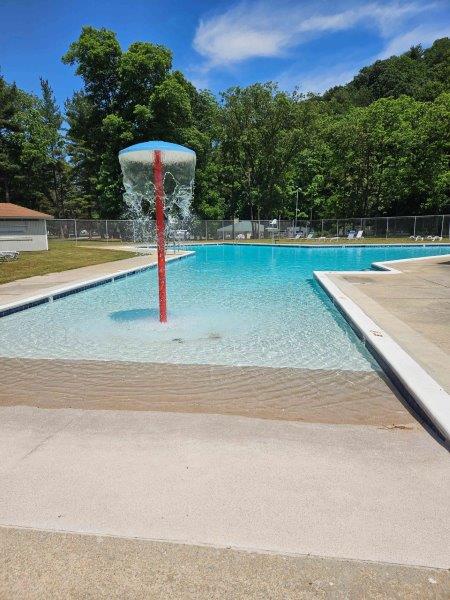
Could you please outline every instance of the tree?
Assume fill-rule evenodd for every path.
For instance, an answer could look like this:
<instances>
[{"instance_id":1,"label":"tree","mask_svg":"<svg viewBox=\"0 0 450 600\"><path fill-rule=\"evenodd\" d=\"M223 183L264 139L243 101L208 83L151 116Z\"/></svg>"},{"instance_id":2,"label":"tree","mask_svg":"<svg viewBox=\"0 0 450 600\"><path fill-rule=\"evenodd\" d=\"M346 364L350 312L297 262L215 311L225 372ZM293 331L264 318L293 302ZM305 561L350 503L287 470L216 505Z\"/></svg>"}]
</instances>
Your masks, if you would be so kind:
<instances>
[{"instance_id":1,"label":"tree","mask_svg":"<svg viewBox=\"0 0 450 600\"><path fill-rule=\"evenodd\" d=\"M431 101L444 91L450 91L450 38L443 38L435 41L431 47L425 50L420 45L411 47L409 51L399 56L395 56L382 60L378 60L370 66L365 67L346 85L333 87L323 95L324 100L333 102L338 111L340 106L366 106L379 99L389 97L397 98L403 95L407 95L415 99Z\"/></svg>"},{"instance_id":2,"label":"tree","mask_svg":"<svg viewBox=\"0 0 450 600\"><path fill-rule=\"evenodd\" d=\"M15 118L17 110L18 98L18 91L16 86L7 84L3 77L0 74L0 182L2 186L4 201L9 202L11 193L11 180L18 171L17 156L18 158L18 150L14 134L20 130L19 124Z\"/></svg>"},{"instance_id":3,"label":"tree","mask_svg":"<svg viewBox=\"0 0 450 600\"><path fill-rule=\"evenodd\" d=\"M146 42L135 42L126 50L122 50L113 31L86 26L63 58L83 80L83 87L66 104L70 172L77 191L78 207L86 216L114 218L127 214L122 198L122 181L117 155L124 146L150 139L162 139L186 145L195 150L197 157L196 181L193 209L198 216L210 218L271 218L275 215L294 218L295 192L298 188L300 211L324 218L338 216L417 213L428 210L443 210L448 203L448 98L450 75L450 40L443 37L426 50L417 45L402 55L380 60L362 69L349 84L333 88L321 96L282 92L273 82L232 88L222 94L220 104L210 92L197 90L181 72L172 69L172 54L167 47ZM34 152L40 145L39 126L30 122L24 128L35 132ZM17 147L17 136L8 134L11 157ZM14 170L18 159L14 158L9 164ZM49 146L43 153L52 156ZM8 178L17 182L17 174Z\"/></svg>"},{"instance_id":4,"label":"tree","mask_svg":"<svg viewBox=\"0 0 450 600\"><path fill-rule=\"evenodd\" d=\"M286 177L291 161L301 146L301 136L296 122L295 99L280 91L275 84L253 84L246 88L234 87L223 94L222 127L222 139L220 143L220 159L223 165L223 183L226 190L229 216L242 215L253 219L260 215L267 217L274 212L283 211L287 195L288 182Z\"/></svg>"},{"instance_id":5,"label":"tree","mask_svg":"<svg viewBox=\"0 0 450 600\"><path fill-rule=\"evenodd\" d=\"M71 201L71 196L74 192L71 179L71 168L67 162L67 144L62 131L63 123L63 116L57 104L51 87L48 81L40 78L42 92L41 111L45 133L45 174L48 189L47 196L50 211L56 216L63 218L67 216L67 202Z\"/></svg>"},{"instance_id":6,"label":"tree","mask_svg":"<svg viewBox=\"0 0 450 600\"><path fill-rule=\"evenodd\" d=\"M380 99L366 108L354 108L341 118L330 121L326 137L331 152L326 163L326 186L330 193L331 206L335 208L335 216L356 216L417 214L433 206L435 210L442 209L446 204L447 164L450 104L448 94L444 94L431 103L420 102L406 96L395 99Z\"/></svg>"},{"instance_id":7,"label":"tree","mask_svg":"<svg viewBox=\"0 0 450 600\"><path fill-rule=\"evenodd\" d=\"M68 136L70 141L69 150L74 167L76 181L89 205L91 215L110 218L121 217L126 210L122 198L122 180L117 155L122 147L149 139L162 139L179 143L193 143L195 151L198 146L201 154L211 142L208 135L203 134L198 114L207 103L199 92L177 71L172 71L172 56L170 51L163 46L144 42L135 42L123 53L113 31L84 27L78 40L72 43L63 61L76 67L76 71L83 79L83 89L75 94L66 106L69 129ZM198 167L202 169L202 156Z\"/></svg>"}]
</instances>

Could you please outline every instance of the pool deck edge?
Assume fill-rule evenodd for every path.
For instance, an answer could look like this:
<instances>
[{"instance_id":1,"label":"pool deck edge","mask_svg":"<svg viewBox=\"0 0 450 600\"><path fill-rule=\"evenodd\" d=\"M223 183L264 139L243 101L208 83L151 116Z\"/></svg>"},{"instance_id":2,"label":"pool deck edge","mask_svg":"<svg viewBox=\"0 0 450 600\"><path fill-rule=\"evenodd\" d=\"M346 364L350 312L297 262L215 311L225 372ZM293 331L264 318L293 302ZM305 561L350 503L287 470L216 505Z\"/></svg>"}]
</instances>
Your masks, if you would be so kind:
<instances>
[{"instance_id":1,"label":"pool deck edge","mask_svg":"<svg viewBox=\"0 0 450 600\"><path fill-rule=\"evenodd\" d=\"M19 311L75 293L79 291L114 281L118 279L157 267L156 259L146 264L134 266L127 269L113 270L116 265L122 261L114 261L103 264L111 266L108 273L96 277L85 279L81 279L73 283L30 296L25 297L9 303L0 304L0 318ZM168 263L194 255L195 251L188 250L178 255L166 256L166 263ZM128 261L131 259L123 259Z\"/></svg>"},{"instance_id":2,"label":"pool deck edge","mask_svg":"<svg viewBox=\"0 0 450 600\"><path fill-rule=\"evenodd\" d=\"M450 440L450 396L440 384L396 341L383 329L351 298L334 282L331 278L350 276L355 277L362 276L367 277L368 273L359 271L314 271L314 277L319 283L351 325L363 339L368 347L380 361L390 377L394 379L399 386L428 416L446 440ZM387 261L373 263L373 267L378 270L370 273L370 277L389 277L403 272L395 267L400 263L405 263L409 264L415 261L422 261L434 259L450 259L450 254L437 257L425 257Z\"/></svg>"}]
</instances>

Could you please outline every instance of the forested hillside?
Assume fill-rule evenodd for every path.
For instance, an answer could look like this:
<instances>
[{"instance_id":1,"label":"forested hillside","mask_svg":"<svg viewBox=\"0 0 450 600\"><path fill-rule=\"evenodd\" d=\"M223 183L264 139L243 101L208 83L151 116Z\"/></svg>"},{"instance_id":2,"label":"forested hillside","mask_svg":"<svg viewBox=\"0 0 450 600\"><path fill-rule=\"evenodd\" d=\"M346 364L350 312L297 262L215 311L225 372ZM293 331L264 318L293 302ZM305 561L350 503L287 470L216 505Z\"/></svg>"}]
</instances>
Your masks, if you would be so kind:
<instances>
[{"instance_id":1,"label":"forested hillside","mask_svg":"<svg viewBox=\"0 0 450 600\"><path fill-rule=\"evenodd\" d=\"M255 84L245 88L233 87L216 98L210 92L197 90L180 71L172 69L172 53L167 47L139 41L123 51L113 31L85 27L62 59L64 63L75 68L82 87L66 104L63 110L56 104L49 82L41 80L41 97L32 96L0 77L0 201L15 201L64 217L75 216L113 218L124 216L120 170L116 154L123 147L149 139L163 139L192 147L198 155L194 209L200 217L209 218L293 216L295 190L299 190L299 204L304 217L312 212L315 217L398 215L450 212L450 176L449 161L450 127L450 39L437 40L430 48L413 47L405 54L378 61L360 71L349 84L330 89L321 96L282 92L275 83Z\"/></svg>"}]
</instances>

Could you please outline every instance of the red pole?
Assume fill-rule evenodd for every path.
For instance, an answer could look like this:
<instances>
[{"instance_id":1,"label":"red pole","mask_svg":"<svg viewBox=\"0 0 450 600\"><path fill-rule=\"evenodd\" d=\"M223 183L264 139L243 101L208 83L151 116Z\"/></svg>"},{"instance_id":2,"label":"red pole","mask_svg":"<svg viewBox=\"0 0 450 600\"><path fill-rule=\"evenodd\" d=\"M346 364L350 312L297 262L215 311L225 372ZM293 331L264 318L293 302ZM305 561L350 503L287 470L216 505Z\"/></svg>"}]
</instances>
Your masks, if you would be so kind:
<instances>
[{"instance_id":1,"label":"red pole","mask_svg":"<svg viewBox=\"0 0 450 600\"><path fill-rule=\"evenodd\" d=\"M165 242L164 229L165 225L164 220L164 189L163 166L161 155L161 151L156 150L153 168L153 176L155 188L156 219L157 241L158 269L159 297L160 322L163 323L167 322L166 278L165 269Z\"/></svg>"}]
</instances>

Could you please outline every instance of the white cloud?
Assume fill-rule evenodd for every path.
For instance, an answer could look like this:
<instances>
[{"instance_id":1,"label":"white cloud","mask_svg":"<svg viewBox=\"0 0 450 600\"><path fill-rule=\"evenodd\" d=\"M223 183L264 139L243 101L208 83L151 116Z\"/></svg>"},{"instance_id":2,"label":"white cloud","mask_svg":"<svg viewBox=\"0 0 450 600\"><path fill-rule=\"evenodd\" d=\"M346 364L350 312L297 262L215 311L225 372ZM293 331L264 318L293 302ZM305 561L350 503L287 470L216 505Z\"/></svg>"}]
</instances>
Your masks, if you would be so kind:
<instances>
[{"instance_id":1,"label":"white cloud","mask_svg":"<svg viewBox=\"0 0 450 600\"><path fill-rule=\"evenodd\" d=\"M331 3L305 2L301 4L281 2L276 5L272 0L260 0L256 2L241 2L222 13L211 16L200 21L196 31L193 44L198 53L204 58L204 63L199 70L204 73L215 67L229 66L250 59L260 57L264 58L284 56L288 50L324 33L347 30L359 24L369 27L375 27L381 36L386 38L399 33L399 26L412 16L431 9L436 4L407 1L379 1L362 3L355 0L339 1L333 3L334 10L329 8Z\"/></svg>"},{"instance_id":2,"label":"white cloud","mask_svg":"<svg viewBox=\"0 0 450 600\"><path fill-rule=\"evenodd\" d=\"M332 65L326 68L314 70L306 74L300 73L290 70L281 73L276 79L281 89L291 90L297 86L302 93L311 92L321 94L332 87L344 84L352 80L355 75L363 65L361 64L351 66L344 64Z\"/></svg>"},{"instance_id":3,"label":"white cloud","mask_svg":"<svg viewBox=\"0 0 450 600\"><path fill-rule=\"evenodd\" d=\"M402 33L390 40L388 44L378 56L379 59L387 58L393 55L400 54L406 51L413 45L421 44L424 46L430 45L435 40L450 35L450 26L435 26L421 25L406 32Z\"/></svg>"},{"instance_id":4,"label":"white cloud","mask_svg":"<svg viewBox=\"0 0 450 600\"><path fill-rule=\"evenodd\" d=\"M303 93L312 92L320 94L334 86L345 84L352 80L362 67L378 59L382 59L405 52L413 45L421 44L426 47L435 40L449 35L450 28L445 26L420 25L409 31L404 32L390 39L382 52L376 56L372 56L361 61L357 62L351 60L347 63L330 64L305 72L294 67L283 71L276 79L282 89L292 90L297 86Z\"/></svg>"}]
</instances>

